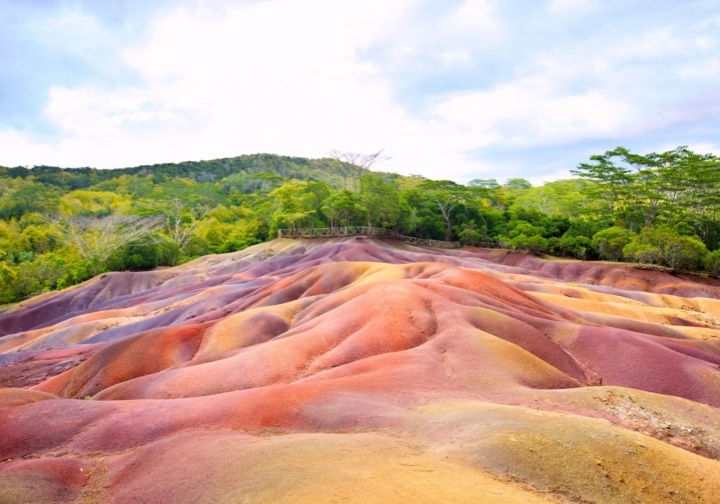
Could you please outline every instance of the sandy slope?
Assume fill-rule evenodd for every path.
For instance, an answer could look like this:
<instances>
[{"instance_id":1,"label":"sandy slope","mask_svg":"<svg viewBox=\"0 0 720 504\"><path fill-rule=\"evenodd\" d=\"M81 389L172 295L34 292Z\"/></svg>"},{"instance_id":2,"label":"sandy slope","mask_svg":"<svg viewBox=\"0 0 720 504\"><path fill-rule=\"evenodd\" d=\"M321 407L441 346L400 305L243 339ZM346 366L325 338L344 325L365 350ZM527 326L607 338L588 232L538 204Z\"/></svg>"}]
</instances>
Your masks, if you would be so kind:
<instances>
[{"instance_id":1,"label":"sandy slope","mask_svg":"<svg viewBox=\"0 0 720 504\"><path fill-rule=\"evenodd\" d=\"M448 251L414 247L400 243L359 238L342 240L278 240L236 253L202 258L180 267L150 272L105 274L78 287L27 301L0 316L0 387L0 443L0 502L540 502L719 502L720 492L720 284L710 280L635 269L626 265L543 260L507 251L472 249Z\"/></svg>"}]
</instances>

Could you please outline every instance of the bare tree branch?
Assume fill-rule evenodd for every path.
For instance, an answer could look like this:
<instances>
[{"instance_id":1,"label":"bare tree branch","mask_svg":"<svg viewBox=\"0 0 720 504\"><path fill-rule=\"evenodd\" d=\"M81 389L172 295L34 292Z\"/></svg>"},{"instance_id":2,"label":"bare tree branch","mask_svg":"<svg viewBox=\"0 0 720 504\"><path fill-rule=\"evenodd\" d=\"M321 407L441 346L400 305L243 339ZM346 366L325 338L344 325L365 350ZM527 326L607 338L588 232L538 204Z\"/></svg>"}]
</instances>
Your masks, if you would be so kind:
<instances>
[{"instance_id":1,"label":"bare tree branch","mask_svg":"<svg viewBox=\"0 0 720 504\"><path fill-rule=\"evenodd\" d=\"M344 179L344 189L349 190L355 189L359 178L361 174L369 170L375 164L391 158L383 153L384 148L374 153L368 154L347 152L336 150L330 150L329 154L331 158L339 162L342 168L342 172Z\"/></svg>"},{"instance_id":2,"label":"bare tree branch","mask_svg":"<svg viewBox=\"0 0 720 504\"><path fill-rule=\"evenodd\" d=\"M193 217L191 223L183 222L183 213L187 206L180 200L176 198L169 207L166 212L166 219L165 226L170 237L177 243L179 250L183 250L188 245L195 234L198 224L208 213L211 209L207 208L201 209L198 215Z\"/></svg>"},{"instance_id":3,"label":"bare tree branch","mask_svg":"<svg viewBox=\"0 0 720 504\"><path fill-rule=\"evenodd\" d=\"M142 238L162 228L165 220L160 216L150 217L112 215L102 218L80 217L57 223L61 234L61 240L68 244L77 248L82 258L96 264L98 268L106 263L113 253L129 242Z\"/></svg>"}]
</instances>

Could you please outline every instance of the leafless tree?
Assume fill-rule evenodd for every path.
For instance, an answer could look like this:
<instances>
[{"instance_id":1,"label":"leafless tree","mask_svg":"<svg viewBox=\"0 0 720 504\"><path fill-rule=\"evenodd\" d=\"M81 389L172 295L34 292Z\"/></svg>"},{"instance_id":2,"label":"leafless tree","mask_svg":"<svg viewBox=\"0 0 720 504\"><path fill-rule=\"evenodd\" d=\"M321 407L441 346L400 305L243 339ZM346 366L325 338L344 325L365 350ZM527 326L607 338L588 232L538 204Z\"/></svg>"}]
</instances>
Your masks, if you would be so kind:
<instances>
[{"instance_id":1,"label":"leafless tree","mask_svg":"<svg viewBox=\"0 0 720 504\"><path fill-rule=\"evenodd\" d=\"M206 208L199 210L199 215L188 218L185 203L176 198L172 202L166 209L165 226L169 235L177 244L180 252L188 245L195 234L198 224L207 214L210 209Z\"/></svg>"},{"instance_id":2,"label":"leafless tree","mask_svg":"<svg viewBox=\"0 0 720 504\"><path fill-rule=\"evenodd\" d=\"M344 188L347 190L352 190L357 188L357 183L360 176L371 168L375 164L390 159L390 157L384 154L384 148L374 153L368 154L348 152L333 150L329 150L330 157L338 162L342 168L342 174L344 178Z\"/></svg>"},{"instance_id":3,"label":"leafless tree","mask_svg":"<svg viewBox=\"0 0 720 504\"><path fill-rule=\"evenodd\" d=\"M80 217L57 223L61 234L61 239L66 243L77 248L82 258L93 264L98 269L107 262L113 253L129 242L145 237L163 227L164 219L160 216L151 217L135 216L111 215L103 218Z\"/></svg>"}]
</instances>

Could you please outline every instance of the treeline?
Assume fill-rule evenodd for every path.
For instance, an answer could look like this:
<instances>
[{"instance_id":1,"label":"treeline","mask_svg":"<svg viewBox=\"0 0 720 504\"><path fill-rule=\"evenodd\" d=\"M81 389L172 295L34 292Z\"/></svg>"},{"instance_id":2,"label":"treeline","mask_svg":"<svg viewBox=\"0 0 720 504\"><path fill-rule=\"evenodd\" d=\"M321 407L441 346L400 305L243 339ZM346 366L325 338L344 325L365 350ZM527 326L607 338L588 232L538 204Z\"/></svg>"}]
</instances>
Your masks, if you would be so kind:
<instances>
[{"instance_id":1,"label":"treeline","mask_svg":"<svg viewBox=\"0 0 720 504\"><path fill-rule=\"evenodd\" d=\"M215 182L234 174L251 175L261 173L271 173L289 179L314 180L328 183L334 186L345 184L349 178L357 178L362 171L361 167L345 162L341 152L337 158L310 159L269 154L256 154L213 160L158 164L116 169L76 168L64 168L42 165L31 168L23 167L6 168L0 166L0 178L31 178L31 180L64 190L86 189L99 183L113 180L123 175L138 176L152 175L154 183L162 183L172 179L182 178L199 182Z\"/></svg>"},{"instance_id":2,"label":"treeline","mask_svg":"<svg viewBox=\"0 0 720 504\"><path fill-rule=\"evenodd\" d=\"M13 302L45 291L67 287L105 271L150 268L181 263L202 255L235 251L275 237L278 229L351 225L385 227L406 235L443 240L459 240L470 246L492 241L508 248L588 260L599 259L639 262L720 275L720 161L716 156L696 154L683 147L661 154L637 155L619 147L578 166L575 178L533 187L525 179L511 179L502 184L493 179L472 181L467 185L371 171L338 158L314 160L267 155L259 155L192 163L168 164L114 170L0 167L0 303Z\"/></svg>"}]
</instances>

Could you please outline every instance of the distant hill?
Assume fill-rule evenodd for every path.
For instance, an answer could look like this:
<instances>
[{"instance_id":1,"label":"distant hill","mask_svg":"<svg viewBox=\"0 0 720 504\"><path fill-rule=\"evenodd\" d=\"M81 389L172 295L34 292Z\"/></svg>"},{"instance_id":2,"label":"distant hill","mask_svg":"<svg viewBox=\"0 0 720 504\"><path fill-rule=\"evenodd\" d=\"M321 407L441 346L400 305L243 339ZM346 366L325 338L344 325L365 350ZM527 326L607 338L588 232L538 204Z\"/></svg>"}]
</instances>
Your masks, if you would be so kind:
<instances>
[{"instance_id":1,"label":"distant hill","mask_svg":"<svg viewBox=\"0 0 720 504\"><path fill-rule=\"evenodd\" d=\"M74 168L66 168L42 165L30 168L22 167L0 167L0 177L25 178L32 175L36 181L69 190L82 189L89 187L99 182L108 181L123 175L152 175L156 182L162 183L168 179L183 178L199 182L217 182L229 176L240 174L256 175L261 174L268 174L290 179L324 182L335 188L342 188L347 178L357 179L363 172L362 168L329 158L314 159L266 154L249 154L230 158L174 163L164 163L112 169L99 169L90 167ZM396 174L384 173L387 179L394 179L402 176Z\"/></svg>"}]
</instances>

